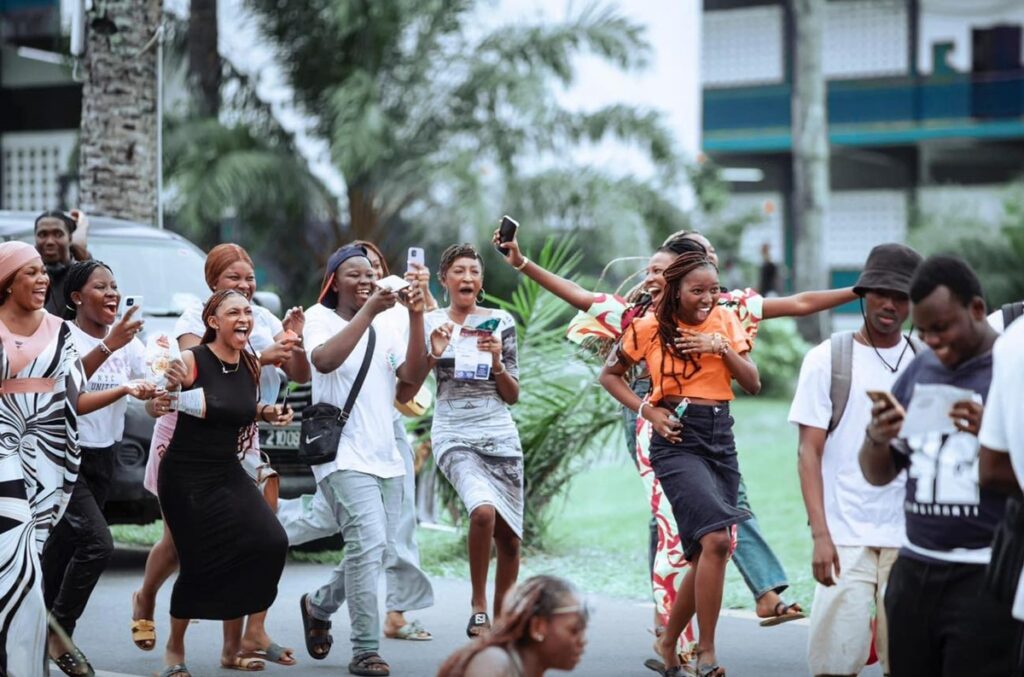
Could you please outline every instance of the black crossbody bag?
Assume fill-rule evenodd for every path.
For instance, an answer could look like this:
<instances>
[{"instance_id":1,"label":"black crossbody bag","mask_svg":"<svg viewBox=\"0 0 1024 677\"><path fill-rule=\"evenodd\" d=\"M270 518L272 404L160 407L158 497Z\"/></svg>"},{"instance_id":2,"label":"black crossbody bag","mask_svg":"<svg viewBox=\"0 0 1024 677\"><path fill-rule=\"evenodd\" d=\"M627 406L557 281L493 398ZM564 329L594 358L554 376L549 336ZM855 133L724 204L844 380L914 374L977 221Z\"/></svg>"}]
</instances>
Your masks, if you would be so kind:
<instances>
[{"instance_id":1,"label":"black crossbody bag","mask_svg":"<svg viewBox=\"0 0 1024 677\"><path fill-rule=\"evenodd\" d=\"M336 459L341 435L369 369L375 345L375 331L371 324L369 328L367 348L361 365L343 409L327 403L319 403L313 404L303 410L299 442L298 459L311 466L332 462Z\"/></svg>"}]
</instances>

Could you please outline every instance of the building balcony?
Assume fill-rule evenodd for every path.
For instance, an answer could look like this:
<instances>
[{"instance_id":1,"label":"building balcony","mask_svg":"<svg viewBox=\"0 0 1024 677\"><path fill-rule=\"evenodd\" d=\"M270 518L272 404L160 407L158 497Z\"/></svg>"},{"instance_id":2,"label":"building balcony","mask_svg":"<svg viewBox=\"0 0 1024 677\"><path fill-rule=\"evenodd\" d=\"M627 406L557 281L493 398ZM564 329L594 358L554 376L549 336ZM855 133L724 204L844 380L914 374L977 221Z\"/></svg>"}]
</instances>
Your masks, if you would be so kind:
<instances>
[{"instance_id":1,"label":"building balcony","mask_svg":"<svg viewBox=\"0 0 1024 677\"><path fill-rule=\"evenodd\" d=\"M833 145L863 146L912 145L931 139L953 138L984 139L1024 138L1024 70L988 74L949 74L929 76L830 81L827 91L830 141ZM703 149L711 154L788 152L791 147L791 86L787 84L703 90Z\"/></svg>"}]
</instances>

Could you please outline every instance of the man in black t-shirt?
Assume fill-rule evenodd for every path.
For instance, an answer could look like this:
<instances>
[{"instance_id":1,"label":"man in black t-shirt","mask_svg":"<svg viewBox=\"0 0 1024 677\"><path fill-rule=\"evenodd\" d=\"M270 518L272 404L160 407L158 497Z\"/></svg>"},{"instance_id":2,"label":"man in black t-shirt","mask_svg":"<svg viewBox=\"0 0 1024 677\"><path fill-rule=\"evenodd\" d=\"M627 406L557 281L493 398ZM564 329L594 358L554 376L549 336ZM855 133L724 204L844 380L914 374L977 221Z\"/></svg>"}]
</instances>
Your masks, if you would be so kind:
<instances>
[{"instance_id":1,"label":"man in black t-shirt","mask_svg":"<svg viewBox=\"0 0 1024 677\"><path fill-rule=\"evenodd\" d=\"M44 308L52 314L65 319L70 319L65 290L65 281L68 270L74 262L87 260L91 258L86 248L85 235L88 221L84 213L73 209L69 215L59 211L47 211L37 217L34 228L35 234L35 246L43 261L50 279L50 283Z\"/></svg>"},{"instance_id":2,"label":"man in black t-shirt","mask_svg":"<svg viewBox=\"0 0 1024 677\"><path fill-rule=\"evenodd\" d=\"M910 285L913 321L930 350L921 352L896 382L892 390L899 407L883 401L875 404L859 458L864 477L872 484L885 485L907 470L905 510L906 540L890 575L885 597L889 634L891 677L958 677L962 675L1004 677L1012 673L1018 624L1012 619L1009 604L994 600L983 587L994 531L1004 512L1005 497L978 487L979 428L992 375L992 347L998 335L988 323L980 282L968 265L956 257L936 256L923 262ZM972 393L951 407L949 425L903 439L900 435L906 411L918 385L949 385Z\"/></svg>"}]
</instances>

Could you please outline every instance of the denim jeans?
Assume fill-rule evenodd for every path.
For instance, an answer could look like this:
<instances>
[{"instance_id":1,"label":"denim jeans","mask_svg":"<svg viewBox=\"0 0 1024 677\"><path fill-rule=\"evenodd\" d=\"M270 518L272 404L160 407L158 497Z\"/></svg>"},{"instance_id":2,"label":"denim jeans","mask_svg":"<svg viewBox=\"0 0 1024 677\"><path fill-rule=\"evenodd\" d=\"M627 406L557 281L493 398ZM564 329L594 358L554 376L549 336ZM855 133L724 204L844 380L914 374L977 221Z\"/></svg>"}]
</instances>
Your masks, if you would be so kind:
<instances>
[{"instance_id":1,"label":"denim jeans","mask_svg":"<svg viewBox=\"0 0 1024 677\"><path fill-rule=\"evenodd\" d=\"M349 609L353 654L379 650L381 626L378 605L378 589L388 550L395 547L396 532L402 506L403 477L385 479L352 470L339 470L320 481L318 488L334 511L334 517L341 530L345 543L343 559L333 571L330 580L310 596L311 615L321 620L328 620L347 600Z\"/></svg>"},{"instance_id":2,"label":"denim jeans","mask_svg":"<svg viewBox=\"0 0 1024 677\"><path fill-rule=\"evenodd\" d=\"M769 546L760 530L756 515L750 505L744 481L741 474L737 507L750 513L752 517L738 526L737 547L731 558L756 600L771 590L781 594L789 585L781 563ZM627 450L632 460L636 464L636 428L637 414L623 406L623 421ZM658 541L656 520L652 517L649 527L649 566L652 570ZM641 399L650 392L650 379L644 378L633 382L630 387Z\"/></svg>"}]
</instances>

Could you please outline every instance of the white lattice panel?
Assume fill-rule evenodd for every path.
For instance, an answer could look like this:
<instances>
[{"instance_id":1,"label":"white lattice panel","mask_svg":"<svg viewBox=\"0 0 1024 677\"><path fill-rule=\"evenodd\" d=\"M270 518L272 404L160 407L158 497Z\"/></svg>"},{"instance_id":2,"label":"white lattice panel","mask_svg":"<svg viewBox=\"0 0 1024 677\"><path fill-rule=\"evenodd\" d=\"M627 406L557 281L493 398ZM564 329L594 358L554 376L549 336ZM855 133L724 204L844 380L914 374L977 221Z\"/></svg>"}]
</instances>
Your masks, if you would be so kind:
<instances>
[{"instance_id":1,"label":"white lattice panel","mask_svg":"<svg viewBox=\"0 0 1024 677\"><path fill-rule=\"evenodd\" d=\"M68 160L77 138L77 130L61 130L50 132L12 133L4 134L0 140L0 154L2 158L2 192L0 196L0 204L5 209L39 211L58 208L59 200L59 177L68 172Z\"/></svg>"},{"instance_id":2,"label":"white lattice panel","mask_svg":"<svg viewBox=\"0 0 1024 677\"><path fill-rule=\"evenodd\" d=\"M903 191L843 191L831 193L827 210L824 240L827 264L834 268L860 268L873 246L887 242L904 242L907 234L907 198Z\"/></svg>"},{"instance_id":3,"label":"white lattice panel","mask_svg":"<svg viewBox=\"0 0 1024 677\"><path fill-rule=\"evenodd\" d=\"M836 78L893 75L906 73L908 69L908 19L905 0L843 0L828 2L827 6L823 47L823 69L826 77Z\"/></svg>"},{"instance_id":4,"label":"white lattice panel","mask_svg":"<svg viewBox=\"0 0 1024 677\"><path fill-rule=\"evenodd\" d=\"M722 86L758 83L779 83L784 77L783 32L783 11L781 6L764 6L759 7L719 11L708 11L703 13L703 27L701 65L702 85L707 86Z\"/></svg>"}]
</instances>

